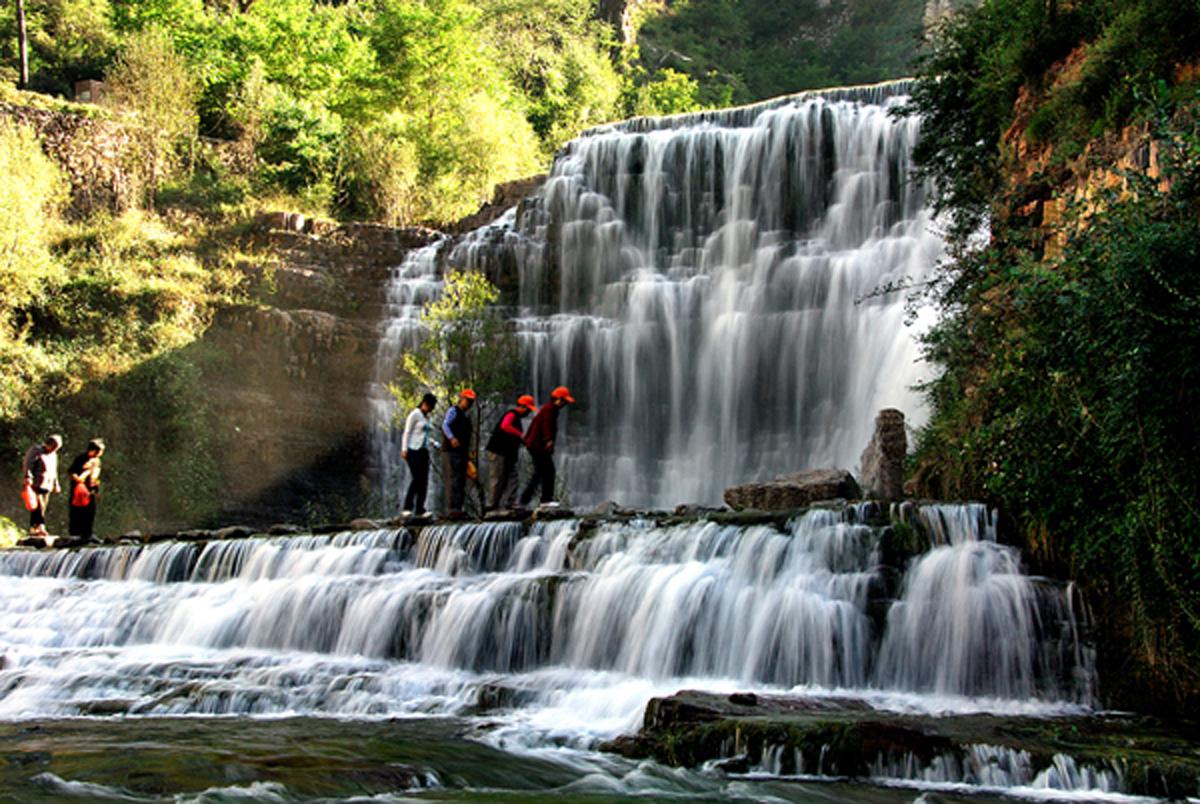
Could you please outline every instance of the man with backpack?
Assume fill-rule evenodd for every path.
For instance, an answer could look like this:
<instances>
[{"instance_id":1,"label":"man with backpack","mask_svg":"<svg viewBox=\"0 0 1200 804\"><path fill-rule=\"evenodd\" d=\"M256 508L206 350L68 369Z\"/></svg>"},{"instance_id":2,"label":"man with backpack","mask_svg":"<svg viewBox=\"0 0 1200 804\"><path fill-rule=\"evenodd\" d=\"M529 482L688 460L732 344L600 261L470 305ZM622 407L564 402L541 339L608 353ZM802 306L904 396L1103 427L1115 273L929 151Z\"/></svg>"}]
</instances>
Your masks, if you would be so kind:
<instances>
[{"instance_id":1,"label":"man with backpack","mask_svg":"<svg viewBox=\"0 0 1200 804\"><path fill-rule=\"evenodd\" d=\"M504 413L497 424L486 446L489 463L488 490L486 511L512 507L517 495L519 456L524 437L522 422L524 418L536 405L534 398L526 393L518 398L515 406Z\"/></svg>"},{"instance_id":2,"label":"man with backpack","mask_svg":"<svg viewBox=\"0 0 1200 804\"><path fill-rule=\"evenodd\" d=\"M551 394L551 401L543 405L533 419L524 440L533 462L534 473L522 494L520 503L523 508L528 505L536 490L540 489L540 503L545 504L552 503L555 489L556 469L553 458L557 433L557 422L559 413L563 407L576 401L565 386L558 386Z\"/></svg>"}]
</instances>

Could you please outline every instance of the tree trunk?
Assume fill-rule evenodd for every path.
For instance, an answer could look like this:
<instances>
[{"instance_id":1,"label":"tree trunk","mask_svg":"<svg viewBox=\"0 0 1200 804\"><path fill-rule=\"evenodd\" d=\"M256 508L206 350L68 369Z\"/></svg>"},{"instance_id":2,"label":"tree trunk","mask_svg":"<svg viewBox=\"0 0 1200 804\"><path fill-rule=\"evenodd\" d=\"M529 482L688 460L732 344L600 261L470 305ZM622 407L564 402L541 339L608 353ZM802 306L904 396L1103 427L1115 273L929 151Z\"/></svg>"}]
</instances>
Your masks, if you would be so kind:
<instances>
[{"instance_id":1,"label":"tree trunk","mask_svg":"<svg viewBox=\"0 0 1200 804\"><path fill-rule=\"evenodd\" d=\"M17 21L20 68L19 89L28 89L29 79L27 41L24 0L16 0Z\"/></svg>"}]
</instances>

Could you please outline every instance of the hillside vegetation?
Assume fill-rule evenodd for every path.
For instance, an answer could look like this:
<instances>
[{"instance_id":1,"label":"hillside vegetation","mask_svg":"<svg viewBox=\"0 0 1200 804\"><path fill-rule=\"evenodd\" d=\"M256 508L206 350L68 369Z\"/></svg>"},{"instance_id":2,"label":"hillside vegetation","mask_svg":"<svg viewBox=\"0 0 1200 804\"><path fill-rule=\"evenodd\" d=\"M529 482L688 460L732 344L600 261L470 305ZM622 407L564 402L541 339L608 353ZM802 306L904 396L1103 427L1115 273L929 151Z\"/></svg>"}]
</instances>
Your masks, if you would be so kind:
<instances>
[{"instance_id":1,"label":"hillside vegetation","mask_svg":"<svg viewBox=\"0 0 1200 804\"><path fill-rule=\"evenodd\" d=\"M925 55L911 110L925 117L919 161L938 184L938 198L954 236L955 256L931 291L944 316L927 338L928 355L946 369L927 389L935 410L920 438L915 468L924 493L945 497L984 497L1011 513L1015 532L1038 564L1081 581L1098 621L1104 680L1121 705L1194 711L1200 696L1200 392L1200 185L1200 6L1163 0L1093 0L1069 4L1032 0L989 0L980 9L945 22ZM982 224L990 228L990 239L972 238Z\"/></svg>"},{"instance_id":2,"label":"hillside vegetation","mask_svg":"<svg viewBox=\"0 0 1200 804\"><path fill-rule=\"evenodd\" d=\"M31 90L18 92L17 21L12 3L0 15L0 309L0 445L11 476L25 448L52 430L66 434L69 453L94 434L109 436L108 487L98 523L105 533L146 523L205 524L225 492L213 455L229 447L216 441L205 378L221 360L201 338L224 307L254 303L244 281L271 255L246 252L248 223L263 209L286 209L345 220L444 225L476 210L498 183L543 172L559 146L588 126L636 114L671 113L846 80L888 77L905 72L892 48L844 47L871 13L866 2L833 6L804 22L797 50L779 37L780 28L800 24L810 5L773 16L763 3L725 4L719 11L733 38L712 39L706 2L640 5L650 45L620 41L612 24L598 20L595 0L65 0L25 0ZM107 93L101 106L66 103L77 80L104 79ZM707 42L672 70L657 41L664 36L677 51L684 41ZM29 108L67 122L50 140L27 125ZM735 92L725 72L691 69L726 57L738 75ZM835 51L853 71L803 67ZM100 141L72 138L94 122L109 133ZM910 4L882 16L898 27ZM88 174L97 152L109 172ZM15 495L2 509L20 520ZM919 24L914 9L902 28Z\"/></svg>"},{"instance_id":3,"label":"hillside vegetation","mask_svg":"<svg viewBox=\"0 0 1200 804\"><path fill-rule=\"evenodd\" d=\"M921 32L925 0L798 0L789 3L770 0L675 0L664 4L650 4L637 38L636 65L642 80L688 82L696 102L707 107L741 104L803 90L882 81L911 74Z\"/></svg>"}]
</instances>

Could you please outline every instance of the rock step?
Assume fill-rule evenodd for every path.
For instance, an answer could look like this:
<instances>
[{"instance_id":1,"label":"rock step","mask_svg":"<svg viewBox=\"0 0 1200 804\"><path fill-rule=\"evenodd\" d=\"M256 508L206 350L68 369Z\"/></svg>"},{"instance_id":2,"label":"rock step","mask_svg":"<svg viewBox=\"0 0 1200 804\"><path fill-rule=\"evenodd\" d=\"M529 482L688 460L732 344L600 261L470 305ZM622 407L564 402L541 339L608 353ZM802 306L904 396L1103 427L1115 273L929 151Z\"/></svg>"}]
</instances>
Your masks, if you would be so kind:
<instances>
[{"instance_id":1,"label":"rock step","mask_svg":"<svg viewBox=\"0 0 1200 804\"><path fill-rule=\"evenodd\" d=\"M805 773L861 779L889 778L889 767L920 771L934 765L965 768L980 751L1020 758L1029 776L1051 769L1059 757L1070 757L1076 765L1119 776L1124 793L1176 798L1200 795L1200 727L1193 723L1170 724L1150 717L1116 714L1041 717L976 714L938 716L900 713L877 709L861 699L817 696L774 696L740 693L729 695L696 691L686 691L649 701L640 732L611 741L601 748L633 758L651 758L676 766L697 767L706 763L734 773L762 767L768 754L779 759L775 773Z\"/></svg>"}]
</instances>

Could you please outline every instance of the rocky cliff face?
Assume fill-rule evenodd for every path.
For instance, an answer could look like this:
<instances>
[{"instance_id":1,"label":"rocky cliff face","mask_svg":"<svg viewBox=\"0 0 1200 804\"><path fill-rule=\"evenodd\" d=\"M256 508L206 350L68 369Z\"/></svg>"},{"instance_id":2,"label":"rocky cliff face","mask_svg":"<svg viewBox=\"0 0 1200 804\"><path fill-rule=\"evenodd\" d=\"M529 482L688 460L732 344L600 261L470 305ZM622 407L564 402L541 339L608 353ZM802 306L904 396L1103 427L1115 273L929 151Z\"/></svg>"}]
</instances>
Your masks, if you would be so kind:
<instances>
[{"instance_id":1,"label":"rocky cliff face","mask_svg":"<svg viewBox=\"0 0 1200 804\"><path fill-rule=\"evenodd\" d=\"M1044 257L1057 257L1073 230L1086 225L1089 218L1104 211L1104 196L1112 190L1122 195L1130 190L1130 176L1142 176L1161 181L1162 169L1158 143L1153 139L1149 123L1140 123L1094 137L1075 153L1062 153L1052 144L1031 138L1029 131L1032 120L1048 94L1079 81L1086 56L1086 48L1082 46L1049 70L1048 75L1051 79L1039 93L1023 87L1015 104L1013 120L1002 141L1005 164L1004 203L996 210L1000 220L1021 225L1031 225L1040 230Z\"/></svg>"},{"instance_id":2,"label":"rocky cliff face","mask_svg":"<svg viewBox=\"0 0 1200 804\"><path fill-rule=\"evenodd\" d=\"M85 215L97 210L121 211L130 205L136 191L136 173L132 164L134 151L131 133L127 128L85 111L50 110L0 101L0 119L32 128L38 136L47 155L58 163L70 185L70 212L76 215Z\"/></svg>"},{"instance_id":3,"label":"rocky cliff face","mask_svg":"<svg viewBox=\"0 0 1200 804\"><path fill-rule=\"evenodd\" d=\"M365 224L298 224L295 217L277 215L261 218L251 244L274 255L274 263L250 269L254 303L220 313L204 340L219 355L205 379L223 449L217 460L226 495L216 519L257 523L336 518L369 509L371 488L366 476L366 444L371 424L367 396L374 361L388 269L402 260L406 250L426 244L435 233L422 229L397 229Z\"/></svg>"}]
</instances>

